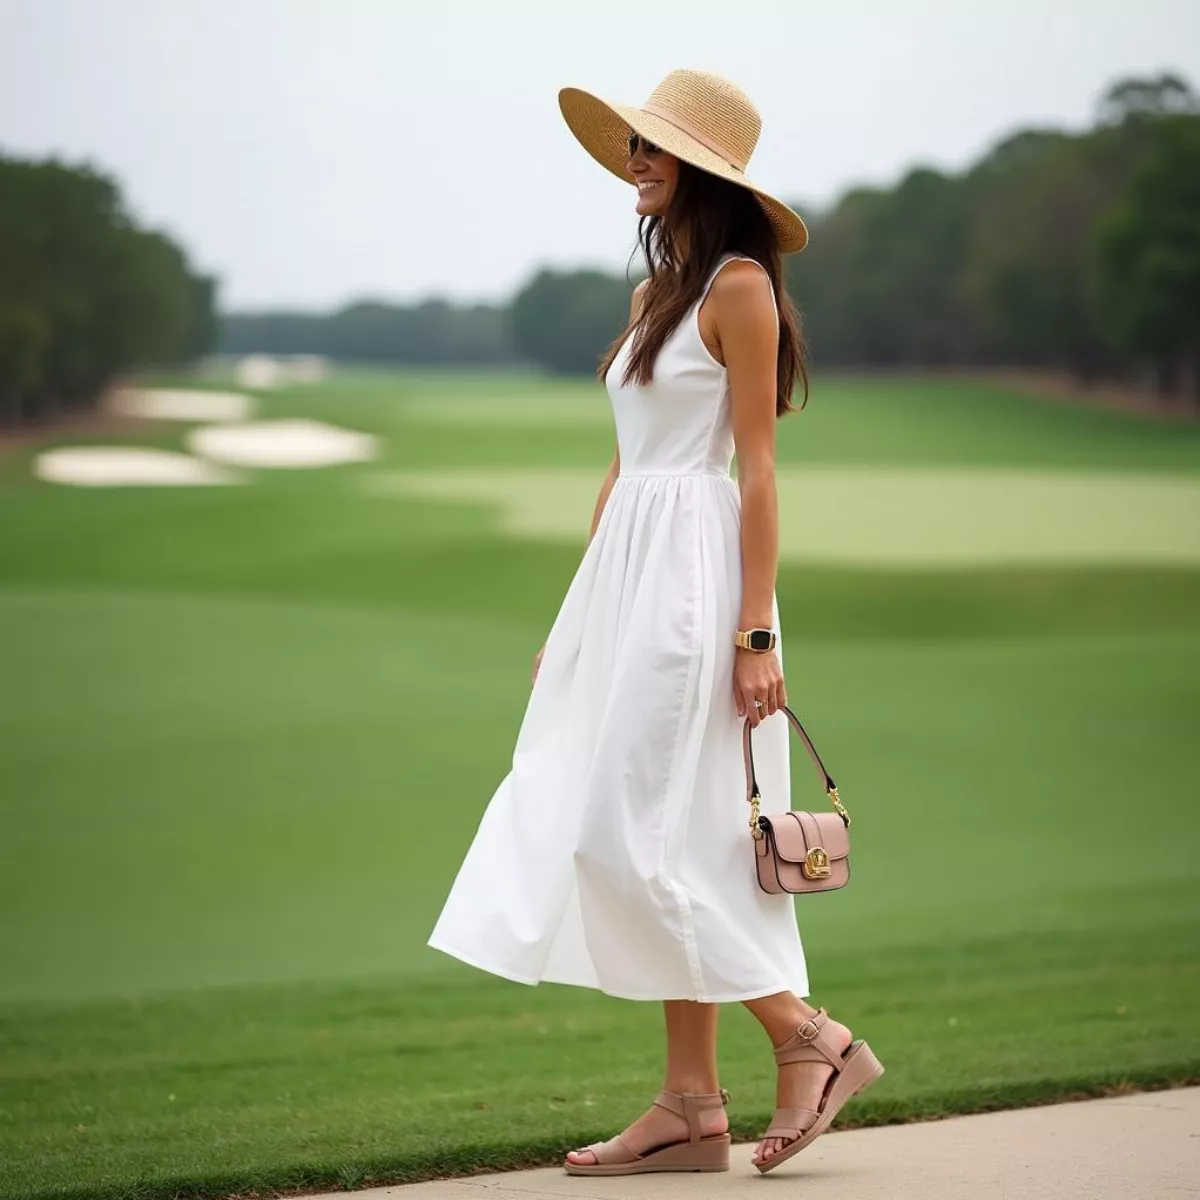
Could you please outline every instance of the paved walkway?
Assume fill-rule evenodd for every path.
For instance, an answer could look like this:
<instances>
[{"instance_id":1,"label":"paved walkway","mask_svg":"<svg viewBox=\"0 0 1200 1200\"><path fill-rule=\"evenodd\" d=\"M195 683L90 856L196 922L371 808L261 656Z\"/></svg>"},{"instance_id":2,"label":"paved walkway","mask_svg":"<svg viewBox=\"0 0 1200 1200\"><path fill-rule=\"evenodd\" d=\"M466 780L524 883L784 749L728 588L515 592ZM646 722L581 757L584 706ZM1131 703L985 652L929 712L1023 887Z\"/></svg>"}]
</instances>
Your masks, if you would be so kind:
<instances>
[{"instance_id":1,"label":"paved walkway","mask_svg":"<svg viewBox=\"0 0 1200 1200\"><path fill-rule=\"evenodd\" d=\"M732 1167L728 1174L647 1175L618 1178L571 1178L559 1169L516 1172L356 1192L365 1200L528 1200L533 1196L570 1197L574 1200L674 1200L775 1195L804 1196L812 1200L1125 1200L1170 1200L1200 1197L1200 1087L829 1134L795 1158L763 1178L750 1166L751 1145L734 1146ZM313 1200L347 1200L344 1192Z\"/></svg>"}]
</instances>

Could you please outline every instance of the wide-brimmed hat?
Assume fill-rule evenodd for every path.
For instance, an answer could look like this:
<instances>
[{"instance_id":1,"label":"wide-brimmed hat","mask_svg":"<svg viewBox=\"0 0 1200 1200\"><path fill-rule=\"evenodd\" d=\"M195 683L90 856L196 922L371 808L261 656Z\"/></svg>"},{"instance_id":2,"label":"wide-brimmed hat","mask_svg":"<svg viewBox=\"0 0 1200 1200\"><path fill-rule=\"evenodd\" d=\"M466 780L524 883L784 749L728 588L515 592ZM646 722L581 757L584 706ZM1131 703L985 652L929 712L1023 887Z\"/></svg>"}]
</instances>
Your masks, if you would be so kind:
<instances>
[{"instance_id":1,"label":"wide-brimmed hat","mask_svg":"<svg viewBox=\"0 0 1200 1200\"><path fill-rule=\"evenodd\" d=\"M694 167L754 192L777 233L782 254L801 251L809 240L806 225L799 215L746 177L744 173L759 136L762 118L746 94L729 80L713 73L689 69L671 70L641 108L613 103L579 88L567 87L559 91L559 106L572 132L594 159L627 183L635 182L627 169L629 134L633 131Z\"/></svg>"}]
</instances>

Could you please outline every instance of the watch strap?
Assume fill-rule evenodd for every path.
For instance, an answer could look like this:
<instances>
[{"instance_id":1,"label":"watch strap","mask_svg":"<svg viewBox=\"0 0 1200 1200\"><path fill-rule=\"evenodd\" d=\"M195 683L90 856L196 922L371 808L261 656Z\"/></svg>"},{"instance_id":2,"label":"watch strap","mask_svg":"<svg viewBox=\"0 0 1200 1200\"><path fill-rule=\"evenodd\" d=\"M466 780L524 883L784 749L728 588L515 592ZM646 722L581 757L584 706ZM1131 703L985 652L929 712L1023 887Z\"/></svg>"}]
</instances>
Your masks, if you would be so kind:
<instances>
[{"instance_id":1,"label":"watch strap","mask_svg":"<svg viewBox=\"0 0 1200 1200\"><path fill-rule=\"evenodd\" d=\"M776 647L777 637L773 630L761 627L735 631L735 644L742 648L761 653L768 652ZM766 645L755 645L754 641L765 641ZM755 635L759 635L756 639Z\"/></svg>"}]
</instances>

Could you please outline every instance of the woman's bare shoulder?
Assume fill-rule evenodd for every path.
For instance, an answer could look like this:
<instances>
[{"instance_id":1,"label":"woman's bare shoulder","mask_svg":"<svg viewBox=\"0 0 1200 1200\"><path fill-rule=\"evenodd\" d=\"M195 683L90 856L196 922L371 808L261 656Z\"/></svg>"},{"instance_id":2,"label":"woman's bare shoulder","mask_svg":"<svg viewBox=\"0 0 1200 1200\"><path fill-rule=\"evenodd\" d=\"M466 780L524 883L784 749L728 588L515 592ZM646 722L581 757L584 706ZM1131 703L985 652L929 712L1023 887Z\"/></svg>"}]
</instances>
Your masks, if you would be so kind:
<instances>
[{"instance_id":1,"label":"woman's bare shoulder","mask_svg":"<svg viewBox=\"0 0 1200 1200\"><path fill-rule=\"evenodd\" d=\"M649 282L649 277L639 282L635 287L632 296L631 303L630 318L631 322L636 321L640 314Z\"/></svg>"},{"instance_id":2,"label":"woman's bare shoulder","mask_svg":"<svg viewBox=\"0 0 1200 1200\"><path fill-rule=\"evenodd\" d=\"M710 291L713 313L719 331L754 329L774 330L777 318L773 286L764 268L753 260L739 259L728 262L716 276Z\"/></svg>"},{"instance_id":3,"label":"woman's bare shoulder","mask_svg":"<svg viewBox=\"0 0 1200 1200\"><path fill-rule=\"evenodd\" d=\"M722 307L727 303L734 305L746 303L757 304L766 301L768 307L773 307L773 288L766 270L754 260L741 258L729 261L721 268L712 284L711 293Z\"/></svg>"}]
</instances>

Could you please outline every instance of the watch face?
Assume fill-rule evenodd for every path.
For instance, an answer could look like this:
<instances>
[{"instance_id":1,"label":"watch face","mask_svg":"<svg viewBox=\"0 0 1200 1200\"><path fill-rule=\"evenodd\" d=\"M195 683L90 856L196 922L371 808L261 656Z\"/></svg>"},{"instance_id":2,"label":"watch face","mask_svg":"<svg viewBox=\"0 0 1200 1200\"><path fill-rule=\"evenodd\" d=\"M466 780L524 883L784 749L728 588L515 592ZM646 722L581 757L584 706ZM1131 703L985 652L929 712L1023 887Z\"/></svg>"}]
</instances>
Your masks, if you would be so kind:
<instances>
[{"instance_id":1,"label":"watch face","mask_svg":"<svg viewBox=\"0 0 1200 1200\"><path fill-rule=\"evenodd\" d=\"M771 648L772 635L770 630L759 629L751 631L749 637L750 649L757 651L765 651Z\"/></svg>"}]
</instances>

